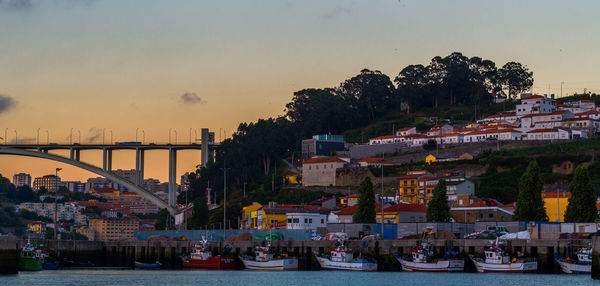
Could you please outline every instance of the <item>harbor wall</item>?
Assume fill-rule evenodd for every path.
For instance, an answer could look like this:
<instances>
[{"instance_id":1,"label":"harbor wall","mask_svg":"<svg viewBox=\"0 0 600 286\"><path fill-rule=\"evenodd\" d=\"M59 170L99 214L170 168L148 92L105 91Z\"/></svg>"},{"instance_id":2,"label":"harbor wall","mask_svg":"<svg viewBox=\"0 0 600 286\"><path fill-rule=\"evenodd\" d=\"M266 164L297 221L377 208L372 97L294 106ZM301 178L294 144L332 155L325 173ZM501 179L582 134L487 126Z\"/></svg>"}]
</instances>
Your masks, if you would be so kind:
<instances>
[{"instance_id":1,"label":"harbor wall","mask_svg":"<svg viewBox=\"0 0 600 286\"><path fill-rule=\"evenodd\" d=\"M47 241L43 244L50 249L57 247L61 258L76 265L92 265L102 267L133 267L134 261L149 262L161 261L167 269L182 269L180 257L187 254L188 248L194 243L190 241L73 241ZM565 256L573 252L578 247L589 245L592 241L588 239L577 240L569 239L542 239L540 240L511 240L506 242L507 251L514 253L519 253L523 255L537 257L540 273L560 273L558 266L554 261L554 254ZM354 251L356 256L360 255L379 260L380 271L398 271L400 267L393 254L409 255L412 247L422 241L414 239L404 240L378 240L371 241L351 240L345 243ZM308 241L273 241L272 245L280 253L285 253L299 258L299 270L320 270L314 254L323 254L335 247L336 241ZM490 240L440 239L428 240L437 256L441 256L450 249L458 251L465 257L469 255L481 255L485 247L490 245ZM220 242L210 242L209 246L215 254L229 248L231 255L251 255L255 246L264 245L265 242L242 241ZM24 241L10 241L0 243L0 252L7 250L12 251L12 265L16 267L16 248ZM597 251L594 255L595 266L599 260ZM467 264L467 271L475 271ZM599 245L593 249L600 249Z\"/></svg>"},{"instance_id":2,"label":"harbor wall","mask_svg":"<svg viewBox=\"0 0 600 286\"><path fill-rule=\"evenodd\" d=\"M8 240L0 239L0 275L7 274L18 274L18 263L19 245L19 241L13 240Z\"/></svg>"}]
</instances>

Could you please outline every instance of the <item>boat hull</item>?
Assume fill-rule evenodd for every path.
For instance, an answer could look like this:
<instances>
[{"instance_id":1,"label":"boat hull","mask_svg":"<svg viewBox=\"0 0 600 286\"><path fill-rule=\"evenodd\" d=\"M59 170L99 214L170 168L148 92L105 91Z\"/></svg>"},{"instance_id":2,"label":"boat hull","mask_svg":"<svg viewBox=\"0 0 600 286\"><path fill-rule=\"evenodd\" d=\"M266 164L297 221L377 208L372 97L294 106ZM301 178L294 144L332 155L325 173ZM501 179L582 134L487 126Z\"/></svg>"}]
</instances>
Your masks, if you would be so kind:
<instances>
[{"instance_id":1,"label":"boat hull","mask_svg":"<svg viewBox=\"0 0 600 286\"><path fill-rule=\"evenodd\" d=\"M205 260L193 259L185 258L182 260L184 268L214 269L216 270L225 269L235 269L236 265L236 260L234 256L228 256L218 255L209 258Z\"/></svg>"},{"instance_id":2,"label":"boat hull","mask_svg":"<svg viewBox=\"0 0 600 286\"><path fill-rule=\"evenodd\" d=\"M472 258L473 261L478 272L495 272L510 273L514 273L537 272L537 261L527 262L518 262L503 264L496 264L486 263L480 258Z\"/></svg>"},{"instance_id":3,"label":"boat hull","mask_svg":"<svg viewBox=\"0 0 600 286\"><path fill-rule=\"evenodd\" d=\"M18 262L19 270L26 271L37 271L42 270L43 266L42 262L36 258L25 258L21 257Z\"/></svg>"},{"instance_id":4,"label":"boat hull","mask_svg":"<svg viewBox=\"0 0 600 286\"><path fill-rule=\"evenodd\" d=\"M464 267L465 261L462 259L438 260L432 263L419 263L408 260L402 257L396 256L396 258L402 266L402 270L405 271L431 272L459 272L464 271Z\"/></svg>"},{"instance_id":5,"label":"boat hull","mask_svg":"<svg viewBox=\"0 0 600 286\"><path fill-rule=\"evenodd\" d=\"M239 257L242 262L247 269L258 270L298 270L298 262L297 258L292 258L276 259L268 261L258 261L245 257Z\"/></svg>"},{"instance_id":6,"label":"boat hull","mask_svg":"<svg viewBox=\"0 0 600 286\"><path fill-rule=\"evenodd\" d=\"M560 265L561 269L564 273L571 274L590 274L591 272L591 263L581 264L583 263L570 263L563 259L556 259L557 263Z\"/></svg>"},{"instance_id":7,"label":"boat hull","mask_svg":"<svg viewBox=\"0 0 600 286\"><path fill-rule=\"evenodd\" d=\"M162 264L159 262L153 263L151 264L143 263L135 261L135 266L136 268L145 269L158 269L162 268Z\"/></svg>"},{"instance_id":8,"label":"boat hull","mask_svg":"<svg viewBox=\"0 0 600 286\"><path fill-rule=\"evenodd\" d=\"M361 271L377 271L378 265L376 262L338 262L332 261L326 257L316 256L317 259L322 269L333 270L338 270Z\"/></svg>"},{"instance_id":9,"label":"boat hull","mask_svg":"<svg viewBox=\"0 0 600 286\"><path fill-rule=\"evenodd\" d=\"M55 262L44 262L42 268L45 270L57 270L59 267L59 262L57 261Z\"/></svg>"}]
</instances>

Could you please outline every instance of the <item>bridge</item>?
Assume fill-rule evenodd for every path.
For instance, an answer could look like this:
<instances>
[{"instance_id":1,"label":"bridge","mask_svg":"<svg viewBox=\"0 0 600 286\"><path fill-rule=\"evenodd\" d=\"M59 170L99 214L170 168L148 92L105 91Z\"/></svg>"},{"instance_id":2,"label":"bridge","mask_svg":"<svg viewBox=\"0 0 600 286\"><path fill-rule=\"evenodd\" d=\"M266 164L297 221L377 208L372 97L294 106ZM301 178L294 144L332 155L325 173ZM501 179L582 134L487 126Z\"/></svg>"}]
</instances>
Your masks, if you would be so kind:
<instances>
[{"instance_id":1,"label":"bridge","mask_svg":"<svg viewBox=\"0 0 600 286\"><path fill-rule=\"evenodd\" d=\"M7 155L26 156L51 160L71 165L94 173L116 183L125 187L129 190L135 192L161 208L165 208L173 215L177 214L176 201L177 178L176 173L177 150L201 150L201 165L203 166L214 158L214 151L217 146L214 142L214 135L206 128L201 129L201 144L181 144L143 144L140 142L125 142L113 144L58 144L54 143L44 144L10 144L0 145L0 155ZM169 152L168 167L169 172L168 181L168 201L166 202L143 188L144 172L144 162L145 152L152 150L166 150ZM135 183L119 176L112 172L112 152L118 150L131 150L136 152L136 176ZM81 152L87 150L102 150L102 167L79 161ZM53 154L48 151L58 150L69 151L69 157Z\"/></svg>"}]
</instances>

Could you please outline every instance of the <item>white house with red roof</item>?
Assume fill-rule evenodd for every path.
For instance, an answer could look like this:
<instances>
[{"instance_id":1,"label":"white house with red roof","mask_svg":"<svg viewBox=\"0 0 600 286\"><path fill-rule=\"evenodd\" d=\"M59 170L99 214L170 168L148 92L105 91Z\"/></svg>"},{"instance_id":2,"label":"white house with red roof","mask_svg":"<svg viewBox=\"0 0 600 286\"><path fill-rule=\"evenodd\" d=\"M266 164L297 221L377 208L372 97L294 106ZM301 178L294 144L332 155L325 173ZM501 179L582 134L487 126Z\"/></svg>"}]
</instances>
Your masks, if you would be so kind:
<instances>
[{"instance_id":1,"label":"white house with red roof","mask_svg":"<svg viewBox=\"0 0 600 286\"><path fill-rule=\"evenodd\" d=\"M520 123L520 127L522 131L527 131L531 129L537 129L536 124L548 122L559 122L565 119L569 118L573 118L575 117L573 113L567 110L557 110L557 111L546 113L528 114L521 117Z\"/></svg>"},{"instance_id":2,"label":"white house with red roof","mask_svg":"<svg viewBox=\"0 0 600 286\"><path fill-rule=\"evenodd\" d=\"M523 116L528 114L543 113L550 113L556 111L556 104L554 99L550 99L540 95L534 95L521 99L521 103L516 105L516 116Z\"/></svg>"},{"instance_id":3,"label":"white house with red roof","mask_svg":"<svg viewBox=\"0 0 600 286\"><path fill-rule=\"evenodd\" d=\"M447 124L443 123L444 124L438 124L431 128L426 134L428 136L433 136L446 133L450 133L453 132L454 128L452 125Z\"/></svg>"},{"instance_id":4,"label":"white house with red roof","mask_svg":"<svg viewBox=\"0 0 600 286\"><path fill-rule=\"evenodd\" d=\"M489 129L476 131L465 134L463 142L481 142L489 140L521 140L522 136L522 132L518 130L509 128L503 129Z\"/></svg>"},{"instance_id":5,"label":"white house with red roof","mask_svg":"<svg viewBox=\"0 0 600 286\"><path fill-rule=\"evenodd\" d=\"M332 186L336 184L336 170L343 168L349 164L350 164L350 158L346 156L331 156L329 157L315 157L308 159L303 162L302 173L302 182L303 186Z\"/></svg>"},{"instance_id":6,"label":"white house with red roof","mask_svg":"<svg viewBox=\"0 0 600 286\"><path fill-rule=\"evenodd\" d=\"M399 143L403 143L407 141L407 137L403 136L393 135L387 135L383 136L379 136L374 138L369 139L369 145L390 144Z\"/></svg>"},{"instance_id":7,"label":"white house with red roof","mask_svg":"<svg viewBox=\"0 0 600 286\"><path fill-rule=\"evenodd\" d=\"M478 121L481 122L499 122L504 121L509 123L513 123L519 119L519 116L516 115L516 113L506 113L508 114L504 114L492 115L487 117L481 120Z\"/></svg>"},{"instance_id":8,"label":"white house with red roof","mask_svg":"<svg viewBox=\"0 0 600 286\"><path fill-rule=\"evenodd\" d=\"M576 112L575 117L579 118L584 117L588 117L595 120L600 120L600 111L594 110L590 110L588 111L577 113Z\"/></svg>"},{"instance_id":9,"label":"white house with red roof","mask_svg":"<svg viewBox=\"0 0 600 286\"><path fill-rule=\"evenodd\" d=\"M435 136L431 136L436 142L438 144L451 144L462 143L464 135L460 133L454 132L450 132L452 133L448 133L440 134Z\"/></svg>"},{"instance_id":10,"label":"white house with red roof","mask_svg":"<svg viewBox=\"0 0 600 286\"><path fill-rule=\"evenodd\" d=\"M416 134L418 133L416 127L406 127L408 128L404 128L397 130L396 129L395 135L398 136L404 136L412 134Z\"/></svg>"},{"instance_id":11,"label":"white house with red roof","mask_svg":"<svg viewBox=\"0 0 600 286\"><path fill-rule=\"evenodd\" d=\"M359 165L362 167L380 167L383 163L383 166L391 166L395 164L393 162L382 158L372 157L367 157L369 158L365 158L358 160Z\"/></svg>"},{"instance_id":12,"label":"white house with red roof","mask_svg":"<svg viewBox=\"0 0 600 286\"><path fill-rule=\"evenodd\" d=\"M528 140L566 140L570 139L569 132L569 131L557 128L554 128L550 129L537 129L531 130L527 132L527 136L523 139Z\"/></svg>"}]
</instances>

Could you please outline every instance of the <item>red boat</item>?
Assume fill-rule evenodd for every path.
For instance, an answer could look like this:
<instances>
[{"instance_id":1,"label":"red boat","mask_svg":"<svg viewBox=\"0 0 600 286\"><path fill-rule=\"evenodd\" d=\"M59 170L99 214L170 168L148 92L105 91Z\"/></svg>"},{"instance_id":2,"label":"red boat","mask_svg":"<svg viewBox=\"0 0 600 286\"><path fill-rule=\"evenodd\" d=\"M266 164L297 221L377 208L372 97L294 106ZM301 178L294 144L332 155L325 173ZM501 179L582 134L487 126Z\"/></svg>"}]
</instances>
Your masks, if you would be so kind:
<instances>
[{"instance_id":1,"label":"red boat","mask_svg":"<svg viewBox=\"0 0 600 286\"><path fill-rule=\"evenodd\" d=\"M212 252L206 247L206 241L204 241L198 244L197 244L190 248L190 253L189 257L183 257L182 259L184 268L189 268L214 269L216 270L227 269L235 269L236 264L236 260L235 256L226 255L222 255L212 256Z\"/></svg>"}]
</instances>

